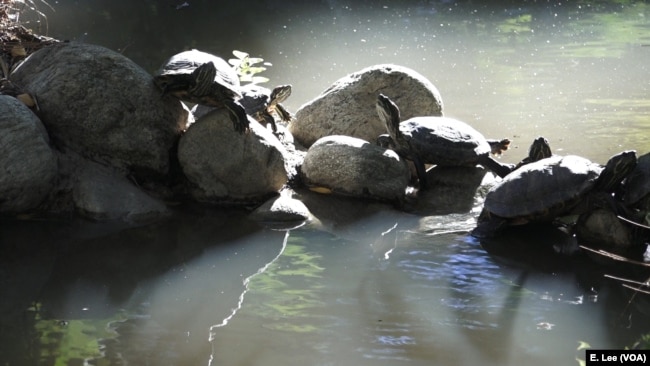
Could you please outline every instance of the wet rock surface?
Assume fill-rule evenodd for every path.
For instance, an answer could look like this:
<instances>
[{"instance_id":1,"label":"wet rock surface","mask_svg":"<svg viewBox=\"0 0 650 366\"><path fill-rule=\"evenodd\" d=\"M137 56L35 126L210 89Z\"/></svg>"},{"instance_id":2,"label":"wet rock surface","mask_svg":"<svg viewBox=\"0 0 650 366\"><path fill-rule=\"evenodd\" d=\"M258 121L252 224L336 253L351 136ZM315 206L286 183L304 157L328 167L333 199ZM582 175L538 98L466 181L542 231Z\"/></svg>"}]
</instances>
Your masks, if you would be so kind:
<instances>
[{"instance_id":1,"label":"wet rock surface","mask_svg":"<svg viewBox=\"0 0 650 366\"><path fill-rule=\"evenodd\" d=\"M226 109L217 109L198 119L187 131L180 140L178 154L180 164L185 175L192 184L190 195L199 202L251 201L262 200L277 193L288 180L285 164L286 150L272 133L255 121L251 120L250 131L243 135L234 131Z\"/></svg>"},{"instance_id":2,"label":"wet rock surface","mask_svg":"<svg viewBox=\"0 0 650 366\"><path fill-rule=\"evenodd\" d=\"M315 189L325 189L332 192L357 197L372 198L396 202L402 202L410 178L410 174L407 164L394 151L386 149L357 138L346 136L329 136L320 139L310 147L305 157L302 167L302 176L305 183Z\"/></svg>"},{"instance_id":3,"label":"wet rock surface","mask_svg":"<svg viewBox=\"0 0 650 366\"><path fill-rule=\"evenodd\" d=\"M169 169L169 153L185 125L187 114L178 100L172 97L161 98L161 92L155 86L151 75L132 61L117 52L98 46L78 43L61 43L43 48L29 56L11 75L12 81L36 97L40 109L39 115L58 149L70 149L89 159L106 162L111 165L137 171L151 172L161 175L167 174Z\"/></svg>"},{"instance_id":4,"label":"wet rock surface","mask_svg":"<svg viewBox=\"0 0 650 366\"><path fill-rule=\"evenodd\" d=\"M10 96L0 95L0 150L0 209L0 213L18 213L34 209L46 198L56 179L58 167L57 159L49 144L49 138L47 132L37 117L21 102Z\"/></svg>"},{"instance_id":5,"label":"wet rock surface","mask_svg":"<svg viewBox=\"0 0 650 366\"><path fill-rule=\"evenodd\" d=\"M321 137L332 135L347 135L374 142L379 135L386 133L386 128L377 116L375 105L378 94L385 94L400 106L402 120L417 116L441 116L443 112L443 102L438 90L430 81L415 71L405 67L387 64L370 67L341 78L319 96L301 107L296 113L294 121L288 126L296 141L308 148Z\"/></svg>"}]
</instances>

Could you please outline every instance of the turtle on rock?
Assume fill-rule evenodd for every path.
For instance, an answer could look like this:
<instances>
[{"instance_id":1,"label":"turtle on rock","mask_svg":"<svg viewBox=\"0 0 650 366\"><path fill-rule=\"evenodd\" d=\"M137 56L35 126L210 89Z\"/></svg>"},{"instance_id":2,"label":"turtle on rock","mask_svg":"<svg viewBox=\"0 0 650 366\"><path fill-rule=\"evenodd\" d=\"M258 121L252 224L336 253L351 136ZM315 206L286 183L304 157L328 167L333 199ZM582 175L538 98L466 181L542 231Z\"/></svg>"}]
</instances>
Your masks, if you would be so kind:
<instances>
[{"instance_id":1,"label":"turtle on rock","mask_svg":"<svg viewBox=\"0 0 650 366\"><path fill-rule=\"evenodd\" d=\"M531 222L549 222L559 216L570 214L578 214L588 211L594 202L605 202L612 198L611 194L629 174L636 164L636 155L634 151L625 151L610 158L605 167L584 158L572 155L562 156L553 156L527 164L512 172L499 183L490 189L486 195L483 210L479 217L477 226L473 232L473 236L484 237L494 236L503 228L509 225L519 225Z\"/></svg>"},{"instance_id":2,"label":"turtle on rock","mask_svg":"<svg viewBox=\"0 0 650 366\"><path fill-rule=\"evenodd\" d=\"M509 140L504 140L492 146L481 133L465 123L451 118L428 116L415 117L401 122L399 109L387 96L379 94L376 107L379 116L386 126L389 136L382 135L378 139L378 143L384 147L391 147L400 155L414 162L417 173L420 189L426 189L427 184L425 164L433 164L441 166L474 166L479 164L491 170L499 176L504 177L512 171L513 166L499 163L489 155L493 150L499 152L507 148Z\"/></svg>"},{"instance_id":3,"label":"turtle on rock","mask_svg":"<svg viewBox=\"0 0 650 366\"><path fill-rule=\"evenodd\" d=\"M636 167L625 181L624 192L622 195L622 200L627 207L640 210L645 216L650 210L650 153L646 153L638 158Z\"/></svg>"},{"instance_id":4,"label":"turtle on rock","mask_svg":"<svg viewBox=\"0 0 650 366\"><path fill-rule=\"evenodd\" d=\"M228 111L235 130L241 133L245 132L249 126L248 118L244 108L238 101L241 97L239 78L233 68L223 59L214 55L194 49L176 54L164 63L154 77L155 84L163 91L163 95L170 94L184 101L214 107L225 107Z\"/></svg>"},{"instance_id":5,"label":"turtle on rock","mask_svg":"<svg viewBox=\"0 0 650 366\"><path fill-rule=\"evenodd\" d=\"M271 125L274 133L277 133L277 127L273 114L277 114L281 121L288 122L292 120L292 115L281 103L287 99L291 94L292 89L291 85L280 85L271 90L255 84L248 84L241 88L243 97L239 101L245 109L246 113L254 118L263 125Z\"/></svg>"},{"instance_id":6,"label":"turtle on rock","mask_svg":"<svg viewBox=\"0 0 650 366\"><path fill-rule=\"evenodd\" d=\"M518 169L523 166L527 164L535 162L545 158L553 156L550 145L547 139L541 136L535 139L529 148L528 152L528 156L515 166L514 170Z\"/></svg>"}]
</instances>

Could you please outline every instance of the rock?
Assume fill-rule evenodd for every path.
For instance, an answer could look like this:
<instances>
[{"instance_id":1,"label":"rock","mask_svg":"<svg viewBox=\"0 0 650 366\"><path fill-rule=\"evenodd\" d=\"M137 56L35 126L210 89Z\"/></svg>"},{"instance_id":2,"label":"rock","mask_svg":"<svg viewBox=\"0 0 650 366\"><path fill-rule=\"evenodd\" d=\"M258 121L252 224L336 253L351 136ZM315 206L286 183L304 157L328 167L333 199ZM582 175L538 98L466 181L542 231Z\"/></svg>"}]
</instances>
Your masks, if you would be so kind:
<instances>
[{"instance_id":1,"label":"rock","mask_svg":"<svg viewBox=\"0 0 650 366\"><path fill-rule=\"evenodd\" d=\"M36 208L47 196L56 179L58 167L56 155L49 146L49 140L46 130L33 112L21 102L10 96L0 95L0 159L0 209L0 213L19 213Z\"/></svg>"},{"instance_id":2,"label":"rock","mask_svg":"<svg viewBox=\"0 0 650 366\"><path fill-rule=\"evenodd\" d=\"M437 217L441 215L466 214L474 210L480 210L482 201L479 188L493 180L495 176L487 173L486 169L479 166L471 167L436 166L426 171L428 186L425 191L419 191L413 200L407 199L406 211L417 214Z\"/></svg>"},{"instance_id":3,"label":"rock","mask_svg":"<svg viewBox=\"0 0 650 366\"><path fill-rule=\"evenodd\" d=\"M581 214L575 227L576 237L581 244L586 245L595 249L604 249L616 254L625 255L627 250L631 247L634 242L632 232L629 226L617 217L616 213L609 209L597 208Z\"/></svg>"},{"instance_id":4,"label":"rock","mask_svg":"<svg viewBox=\"0 0 650 366\"><path fill-rule=\"evenodd\" d=\"M87 158L130 170L138 175L144 176L150 173L167 174L169 167L169 153L185 126L187 114L178 100L170 96L161 99L161 91L154 85L152 76L129 59L118 53L99 46L79 43L61 43L43 48L29 56L10 76L14 82L36 97L40 110L39 114L55 146L62 150L70 149Z\"/></svg>"},{"instance_id":5,"label":"rock","mask_svg":"<svg viewBox=\"0 0 650 366\"><path fill-rule=\"evenodd\" d=\"M109 168L90 161L82 162L73 183L72 198L76 209L81 215L94 220L121 220L131 223L140 223L153 221L166 216L170 213L164 203L149 196L117 172Z\"/></svg>"},{"instance_id":6,"label":"rock","mask_svg":"<svg viewBox=\"0 0 650 366\"><path fill-rule=\"evenodd\" d=\"M328 136L320 139L310 147L304 159L302 167L302 178L305 183L317 190L321 189L346 195L398 202L402 202L410 177L410 173L407 165L394 151L386 149L358 138L346 136Z\"/></svg>"},{"instance_id":7,"label":"rock","mask_svg":"<svg viewBox=\"0 0 650 366\"><path fill-rule=\"evenodd\" d=\"M402 66L385 64L373 66L347 76L337 81L319 96L301 107L295 114L295 119L289 124L289 129L298 143L308 148L319 138L330 135L347 135L374 142L379 135L388 132L378 116L375 107L377 96L381 93L391 98L400 108L402 120L417 116L441 116L443 108L441 96L435 86L428 80L417 72Z\"/></svg>"},{"instance_id":8,"label":"rock","mask_svg":"<svg viewBox=\"0 0 650 366\"><path fill-rule=\"evenodd\" d=\"M242 203L262 201L275 194L284 186L288 179L285 164L285 149L271 132L250 118L250 132L244 135L238 134L233 128L226 109L217 109L207 114L191 125L181 139L178 148L178 158L184 174L192 184L189 192L197 201L211 203Z\"/></svg>"},{"instance_id":9,"label":"rock","mask_svg":"<svg viewBox=\"0 0 650 366\"><path fill-rule=\"evenodd\" d=\"M286 222L297 222L309 220L311 214L303 202L300 201L291 197L291 194L284 193L267 201L251 213L251 218L257 221L266 222L273 222L277 223Z\"/></svg>"}]
</instances>

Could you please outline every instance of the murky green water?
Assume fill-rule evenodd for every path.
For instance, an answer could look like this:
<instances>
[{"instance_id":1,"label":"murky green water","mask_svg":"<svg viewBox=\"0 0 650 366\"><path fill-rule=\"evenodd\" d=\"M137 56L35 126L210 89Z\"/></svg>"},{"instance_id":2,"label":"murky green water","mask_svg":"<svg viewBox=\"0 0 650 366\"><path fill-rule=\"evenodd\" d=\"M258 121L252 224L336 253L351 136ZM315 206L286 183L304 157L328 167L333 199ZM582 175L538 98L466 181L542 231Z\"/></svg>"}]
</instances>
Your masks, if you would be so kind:
<instances>
[{"instance_id":1,"label":"murky green water","mask_svg":"<svg viewBox=\"0 0 650 366\"><path fill-rule=\"evenodd\" d=\"M617 285L602 281L602 271L584 256L557 256L553 249L566 243L556 232L522 230L500 240L506 251L489 254L469 235L481 206L471 193L442 188L429 196L431 207L414 215L398 212L385 206L306 193L303 199L321 221L289 231L263 227L249 221L243 211L182 214L167 222L139 229L75 222L0 221L0 363L8 365L54 364L155 365L471 365L576 365L585 352L576 350L583 341L595 348L619 348L633 344L650 326L640 311L648 307L643 297L631 298ZM114 2L61 0L52 4L57 13L44 9L52 36L102 44L121 51L152 72L168 55L192 46L225 56L237 48L274 63L265 74L275 83L292 83L295 91L287 104L293 111L348 73L377 63L396 63L413 68L433 81L443 95L446 114L467 121L488 136L512 138L515 146L502 159L511 163L521 160L534 136L545 135L557 152L583 155L601 163L623 148L649 152L650 8L644 2L576 2L560 5L486 5L435 1L365 4L336 1L292 5L269 0L221 6L205 1L188 1L189 6L176 10L181 1Z\"/></svg>"}]
</instances>

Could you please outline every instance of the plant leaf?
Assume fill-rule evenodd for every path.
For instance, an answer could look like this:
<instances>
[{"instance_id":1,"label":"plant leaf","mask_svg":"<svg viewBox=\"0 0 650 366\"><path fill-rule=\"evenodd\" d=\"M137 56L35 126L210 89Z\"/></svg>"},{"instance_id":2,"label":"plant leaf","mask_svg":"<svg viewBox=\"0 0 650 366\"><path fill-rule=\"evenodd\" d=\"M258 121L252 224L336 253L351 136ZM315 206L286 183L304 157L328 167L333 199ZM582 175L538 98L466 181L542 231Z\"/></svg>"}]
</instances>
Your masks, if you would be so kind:
<instances>
[{"instance_id":1,"label":"plant leaf","mask_svg":"<svg viewBox=\"0 0 650 366\"><path fill-rule=\"evenodd\" d=\"M591 347L589 343L582 341L578 341L579 345L577 349L578 351L583 350L585 350L591 348Z\"/></svg>"},{"instance_id":2,"label":"plant leaf","mask_svg":"<svg viewBox=\"0 0 650 366\"><path fill-rule=\"evenodd\" d=\"M234 56L235 56L240 59L243 59L249 56L249 54L248 53L236 50L233 50L232 52Z\"/></svg>"}]
</instances>

